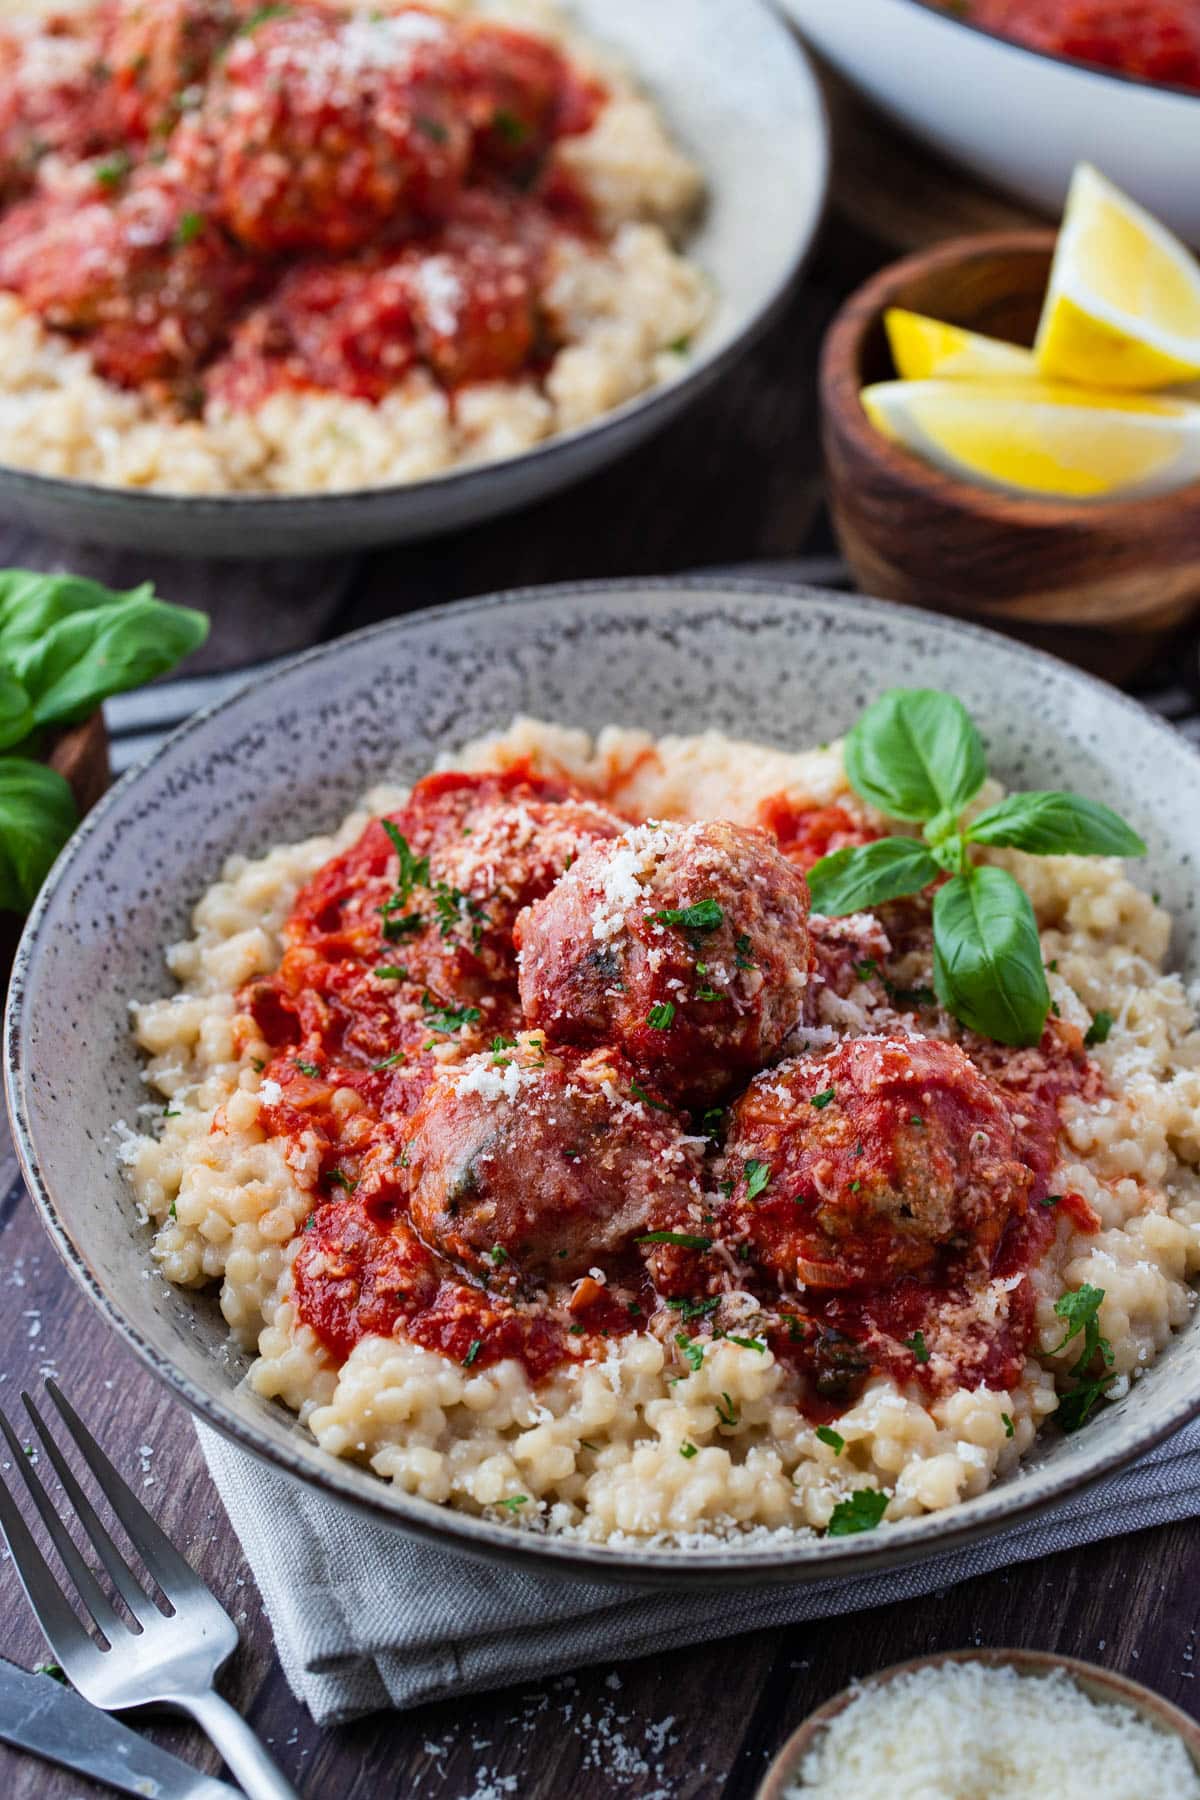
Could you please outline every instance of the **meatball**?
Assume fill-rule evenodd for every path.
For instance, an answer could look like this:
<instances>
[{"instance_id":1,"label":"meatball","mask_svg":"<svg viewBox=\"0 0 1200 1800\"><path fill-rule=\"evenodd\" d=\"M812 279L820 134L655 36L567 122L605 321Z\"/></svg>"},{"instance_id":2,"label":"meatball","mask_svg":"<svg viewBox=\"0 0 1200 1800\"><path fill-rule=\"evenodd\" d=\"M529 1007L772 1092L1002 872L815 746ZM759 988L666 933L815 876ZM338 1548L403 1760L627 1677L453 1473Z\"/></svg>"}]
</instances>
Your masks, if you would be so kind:
<instances>
[{"instance_id":1,"label":"meatball","mask_svg":"<svg viewBox=\"0 0 1200 1800\"><path fill-rule=\"evenodd\" d=\"M119 0L107 9L102 62L107 74L107 98L114 141L164 136L209 74L220 52L253 17L257 0Z\"/></svg>"},{"instance_id":2,"label":"meatball","mask_svg":"<svg viewBox=\"0 0 1200 1800\"><path fill-rule=\"evenodd\" d=\"M211 350L238 304L254 289L259 273L237 252L202 209L202 202L165 167L142 169L115 202L99 198L83 202L66 187L41 193L11 209L0 226L0 286L14 289L53 328L85 336L94 366L108 379L123 386L188 377Z\"/></svg>"},{"instance_id":3,"label":"meatball","mask_svg":"<svg viewBox=\"0 0 1200 1800\"><path fill-rule=\"evenodd\" d=\"M76 159L94 153L112 141L113 122L97 72L101 64L101 39L95 18L88 14L37 21L37 37L25 29L0 32L0 195L7 199L31 186L41 159L51 153Z\"/></svg>"},{"instance_id":4,"label":"meatball","mask_svg":"<svg viewBox=\"0 0 1200 1800\"><path fill-rule=\"evenodd\" d=\"M477 1276L526 1275L539 1279L572 1278L621 1253L638 1236L685 1222L702 1207L701 1146L671 1109L639 1099L633 1071L614 1050L551 1050L537 1034L524 1034L514 1045L438 1072L410 1126L407 1148L411 1181L410 1218L426 1243Z\"/></svg>"},{"instance_id":5,"label":"meatball","mask_svg":"<svg viewBox=\"0 0 1200 1800\"><path fill-rule=\"evenodd\" d=\"M457 103L451 58L455 30L448 20L414 8L394 14L342 13L311 7L282 9L236 39L205 99L193 148L206 145L211 157L219 214L241 243L264 255L307 249L341 254L370 240L385 226L400 230L444 215L463 184L471 154L471 128Z\"/></svg>"},{"instance_id":6,"label":"meatball","mask_svg":"<svg viewBox=\"0 0 1200 1800\"><path fill-rule=\"evenodd\" d=\"M617 1044L672 1097L695 1106L719 1099L777 1055L801 1014L811 963L806 882L762 832L718 821L682 825L653 823L633 828L617 842L592 845L543 901L522 914L516 924L522 1006L529 1022L568 1042Z\"/></svg>"},{"instance_id":7,"label":"meatball","mask_svg":"<svg viewBox=\"0 0 1200 1800\"><path fill-rule=\"evenodd\" d=\"M486 195L472 195L445 229L392 255L367 254L346 263L310 262L289 270L273 294L238 323L229 351L209 373L208 390L234 408L251 409L280 388L316 387L378 402L420 362L447 386L514 375L527 364L539 341L538 297L542 251L534 233L519 228L528 210L524 202L509 206Z\"/></svg>"},{"instance_id":8,"label":"meatball","mask_svg":"<svg viewBox=\"0 0 1200 1800\"><path fill-rule=\"evenodd\" d=\"M1026 1210L1033 1174L1018 1158L1013 1121L998 1094L961 1049L946 1042L916 1037L848 1040L826 1055L799 1057L757 1077L732 1110L724 1160L731 1227L745 1233L759 1262L790 1285L843 1289L881 1285L903 1276L929 1275L945 1252L976 1268L989 1269L1009 1216Z\"/></svg>"}]
</instances>

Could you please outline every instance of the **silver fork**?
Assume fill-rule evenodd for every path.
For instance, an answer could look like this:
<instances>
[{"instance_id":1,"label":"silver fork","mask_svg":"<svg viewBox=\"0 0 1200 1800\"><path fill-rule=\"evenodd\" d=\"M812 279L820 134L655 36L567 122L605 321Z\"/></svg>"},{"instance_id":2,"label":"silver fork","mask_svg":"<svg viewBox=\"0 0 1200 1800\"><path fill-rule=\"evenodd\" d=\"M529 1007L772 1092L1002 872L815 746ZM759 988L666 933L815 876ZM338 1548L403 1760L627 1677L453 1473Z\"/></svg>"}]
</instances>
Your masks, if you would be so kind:
<instances>
[{"instance_id":1,"label":"silver fork","mask_svg":"<svg viewBox=\"0 0 1200 1800\"><path fill-rule=\"evenodd\" d=\"M0 1411L0 1428L55 1548L106 1647L101 1647L84 1627L25 1524L9 1486L0 1480L0 1524L27 1596L56 1659L77 1690L95 1706L112 1712L156 1703L189 1714L207 1734L251 1800L297 1800L294 1789L285 1781L248 1725L214 1689L214 1676L236 1647L239 1634L232 1619L174 1547L123 1480L53 1381L45 1386L79 1454L172 1610L168 1616L143 1587L106 1530L29 1394L20 1396L90 1545L137 1623L132 1626L117 1612L67 1530L6 1417Z\"/></svg>"}]
</instances>

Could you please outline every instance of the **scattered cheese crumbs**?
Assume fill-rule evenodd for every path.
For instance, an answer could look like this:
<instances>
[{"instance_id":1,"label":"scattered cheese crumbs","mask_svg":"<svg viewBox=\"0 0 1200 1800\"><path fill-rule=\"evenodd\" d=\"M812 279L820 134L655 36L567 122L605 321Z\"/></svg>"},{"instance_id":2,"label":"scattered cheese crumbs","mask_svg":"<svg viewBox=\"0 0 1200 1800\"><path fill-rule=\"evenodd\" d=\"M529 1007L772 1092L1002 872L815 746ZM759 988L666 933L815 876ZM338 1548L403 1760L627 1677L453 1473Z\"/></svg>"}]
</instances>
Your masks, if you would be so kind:
<instances>
[{"instance_id":1,"label":"scattered cheese crumbs","mask_svg":"<svg viewBox=\"0 0 1200 1800\"><path fill-rule=\"evenodd\" d=\"M840 1800L847 1794L886 1794L889 1800L1027 1800L1034 1793L1073 1800L1200 1800L1200 1776L1182 1742L1157 1729L1125 1705L1092 1701L1062 1670L1040 1677L970 1662L925 1668L883 1684L867 1684L821 1734L788 1792L788 1800Z\"/></svg>"},{"instance_id":2,"label":"scattered cheese crumbs","mask_svg":"<svg viewBox=\"0 0 1200 1800\"><path fill-rule=\"evenodd\" d=\"M266 1105L274 1105L279 1103L283 1096L283 1090L281 1085L273 1079L269 1079L262 1082L259 1089L259 1097L261 1102Z\"/></svg>"},{"instance_id":3,"label":"scattered cheese crumbs","mask_svg":"<svg viewBox=\"0 0 1200 1800\"><path fill-rule=\"evenodd\" d=\"M538 1079L538 1071L522 1068L515 1062L509 1061L506 1067L499 1068L485 1058L477 1058L455 1079L459 1093L475 1093L486 1101L495 1102L501 1099L515 1100L522 1087L535 1083Z\"/></svg>"}]
</instances>

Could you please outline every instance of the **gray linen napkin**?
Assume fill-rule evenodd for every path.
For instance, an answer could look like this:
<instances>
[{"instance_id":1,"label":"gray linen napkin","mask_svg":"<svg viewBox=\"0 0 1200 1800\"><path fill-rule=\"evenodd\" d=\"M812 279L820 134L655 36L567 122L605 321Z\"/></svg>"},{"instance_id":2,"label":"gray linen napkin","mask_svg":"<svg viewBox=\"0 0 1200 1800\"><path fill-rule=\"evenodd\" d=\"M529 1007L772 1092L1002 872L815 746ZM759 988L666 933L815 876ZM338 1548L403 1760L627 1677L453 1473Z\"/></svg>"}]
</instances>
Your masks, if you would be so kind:
<instances>
[{"instance_id":1,"label":"gray linen napkin","mask_svg":"<svg viewBox=\"0 0 1200 1800\"><path fill-rule=\"evenodd\" d=\"M634 1657L737 1632L840 1614L915 1597L1013 1563L1200 1513L1200 1421L1194 1422L1146 1458L1026 1524L971 1547L877 1576L725 1594L717 1610L708 1596L546 1578L470 1560L383 1527L306 1489L205 1427L196 1426L207 1464L261 1590L287 1680L319 1724L337 1723L383 1707L407 1708L438 1699L526 1681L588 1664Z\"/></svg>"}]
</instances>

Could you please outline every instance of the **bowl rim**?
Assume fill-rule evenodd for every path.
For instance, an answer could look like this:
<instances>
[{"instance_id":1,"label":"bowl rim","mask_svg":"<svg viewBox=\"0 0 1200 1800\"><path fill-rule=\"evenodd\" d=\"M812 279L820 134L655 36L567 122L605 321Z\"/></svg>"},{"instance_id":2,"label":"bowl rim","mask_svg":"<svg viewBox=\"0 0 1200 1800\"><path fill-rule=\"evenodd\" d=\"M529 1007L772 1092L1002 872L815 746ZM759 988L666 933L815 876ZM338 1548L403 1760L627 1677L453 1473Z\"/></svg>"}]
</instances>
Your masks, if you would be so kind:
<instances>
[{"instance_id":1,"label":"bowl rim","mask_svg":"<svg viewBox=\"0 0 1200 1800\"><path fill-rule=\"evenodd\" d=\"M796 1532L794 1544L743 1548L734 1540L686 1551L639 1547L613 1549L561 1534L528 1532L396 1491L390 1484L305 1442L298 1421L284 1443L266 1438L157 1349L108 1292L78 1247L42 1175L24 1089L26 1004L43 916L83 850L149 771L253 691L257 700L299 671L339 657L347 646L421 630L432 620L467 623L481 614L568 601L637 597L666 611L684 596L726 600L749 610L756 601L858 614L865 622L886 619L975 639L982 650L1001 636L985 627L885 601L780 581L713 576L606 579L522 587L413 612L311 647L247 681L176 728L143 763L128 770L83 820L55 863L26 922L14 963L3 1023L5 1095L10 1126L22 1173L48 1235L79 1286L126 1345L202 1421L237 1446L332 1500L440 1547L534 1571L664 1587L750 1586L874 1574L952 1551L1042 1513L1155 1447L1200 1413L1200 1367L1185 1398L1104 1451L1092 1464L1052 1481L1043 1494L1030 1496L1016 1479L941 1512L895 1522L886 1531L833 1540ZM1000 640L1019 660L1066 674L1107 706L1116 706L1195 764L1200 783L1200 751L1132 698L1059 658L1007 639Z\"/></svg>"},{"instance_id":2,"label":"bowl rim","mask_svg":"<svg viewBox=\"0 0 1200 1800\"><path fill-rule=\"evenodd\" d=\"M1155 81L1147 77L1025 43L979 23L966 16L947 11L934 0L906 0L933 16L982 38L1028 56L1093 77L1116 82L1125 86L1171 96L1200 105L1200 92L1179 83Z\"/></svg>"},{"instance_id":3,"label":"bowl rim","mask_svg":"<svg viewBox=\"0 0 1200 1800\"><path fill-rule=\"evenodd\" d=\"M698 349L679 374L632 397L593 420L554 435L514 455L465 464L413 481L326 491L188 494L168 489L137 488L32 471L0 461L0 490L48 497L61 504L90 504L111 514L149 508L160 514L183 509L193 520L250 518L302 506L306 513L383 509L393 502L410 501L414 511L432 497L465 492L510 469L534 473L557 455L582 443L597 444L672 399L677 407L692 402L758 339L778 314L807 266L818 242L830 202L833 164L832 130L827 102L809 50L766 0L749 0L754 27L766 38L773 37L779 61L788 62L799 88L806 88L813 122L814 149L807 200L799 233L773 285L735 325L725 342L706 350L702 333Z\"/></svg>"},{"instance_id":4,"label":"bowl rim","mask_svg":"<svg viewBox=\"0 0 1200 1800\"><path fill-rule=\"evenodd\" d=\"M947 274L978 259L1045 252L1052 256L1059 232L1050 226L962 235L904 255L872 274L844 300L827 329L819 358L819 398L827 451L830 431L844 435L892 487L902 488L960 512L970 512L1009 528L1077 528L1081 533L1098 525L1120 525L1139 534L1153 531L1158 521L1177 518L1181 504L1200 503L1200 477L1160 494L1076 501L1056 496L1021 495L957 476L887 438L873 426L860 401L864 339L894 303L903 284L918 274Z\"/></svg>"},{"instance_id":5,"label":"bowl rim","mask_svg":"<svg viewBox=\"0 0 1200 1800\"><path fill-rule=\"evenodd\" d=\"M806 1716L789 1736L773 1758L753 1800L789 1800L791 1791L801 1798L806 1789L790 1787L798 1774L798 1759L832 1720L843 1712L862 1691L873 1686L883 1686L920 1670L953 1664L980 1663L993 1668L1012 1668L1020 1675L1039 1676L1062 1670L1091 1698L1090 1689L1099 1689L1106 1699L1126 1705L1161 1728L1179 1737L1200 1774L1200 1723L1155 1690L1122 1673L1076 1657L1017 1646L1007 1648L973 1647L912 1657L853 1680Z\"/></svg>"}]
</instances>

